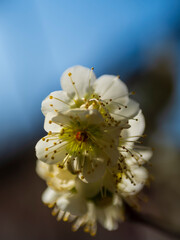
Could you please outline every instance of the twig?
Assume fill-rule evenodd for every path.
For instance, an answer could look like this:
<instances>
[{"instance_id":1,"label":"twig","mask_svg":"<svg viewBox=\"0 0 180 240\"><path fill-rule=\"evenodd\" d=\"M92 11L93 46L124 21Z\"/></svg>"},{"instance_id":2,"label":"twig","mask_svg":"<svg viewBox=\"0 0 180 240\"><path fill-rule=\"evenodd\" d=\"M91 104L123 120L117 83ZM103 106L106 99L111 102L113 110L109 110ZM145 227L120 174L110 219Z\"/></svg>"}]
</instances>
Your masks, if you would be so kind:
<instances>
[{"instance_id":1,"label":"twig","mask_svg":"<svg viewBox=\"0 0 180 240\"><path fill-rule=\"evenodd\" d=\"M170 236L176 237L176 238L180 239L180 232L176 231L169 227L165 224L162 223L162 220L153 218L147 215L139 214L141 213L137 212L132 208L126 204L125 203L126 213L128 215L128 219L126 219L130 222L137 222L148 226L162 232L162 233L167 234Z\"/></svg>"}]
</instances>

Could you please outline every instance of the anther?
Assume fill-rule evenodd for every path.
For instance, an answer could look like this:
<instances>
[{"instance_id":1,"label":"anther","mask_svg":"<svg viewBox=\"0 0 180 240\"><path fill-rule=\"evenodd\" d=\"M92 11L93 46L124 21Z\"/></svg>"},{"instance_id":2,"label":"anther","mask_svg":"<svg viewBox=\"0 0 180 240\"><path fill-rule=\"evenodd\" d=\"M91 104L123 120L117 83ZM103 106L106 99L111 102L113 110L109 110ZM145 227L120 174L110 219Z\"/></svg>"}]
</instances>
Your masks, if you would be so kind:
<instances>
[{"instance_id":1,"label":"anther","mask_svg":"<svg viewBox=\"0 0 180 240\"><path fill-rule=\"evenodd\" d=\"M49 99L53 99L53 96L49 96Z\"/></svg>"},{"instance_id":2,"label":"anther","mask_svg":"<svg viewBox=\"0 0 180 240\"><path fill-rule=\"evenodd\" d=\"M59 168L63 169L63 165L60 164L56 166L60 167Z\"/></svg>"},{"instance_id":3,"label":"anther","mask_svg":"<svg viewBox=\"0 0 180 240\"><path fill-rule=\"evenodd\" d=\"M68 76L71 76L73 74L70 72L69 71Z\"/></svg>"}]
</instances>

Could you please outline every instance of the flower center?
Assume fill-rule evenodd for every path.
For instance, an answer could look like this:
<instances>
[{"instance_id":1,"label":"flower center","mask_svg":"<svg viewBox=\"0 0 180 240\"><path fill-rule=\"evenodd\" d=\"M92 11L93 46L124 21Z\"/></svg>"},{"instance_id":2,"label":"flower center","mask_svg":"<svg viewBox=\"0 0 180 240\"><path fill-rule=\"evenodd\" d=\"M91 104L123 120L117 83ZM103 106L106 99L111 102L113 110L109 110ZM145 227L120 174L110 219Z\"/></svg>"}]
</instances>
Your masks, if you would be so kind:
<instances>
[{"instance_id":1,"label":"flower center","mask_svg":"<svg viewBox=\"0 0 180 240\"><path fill-rule=\"evenodd\" d=\"M102 196L102 192L100 192L95 196L89 199L89 200L93 201L96 206L99 207L105 207L112 204L113 196L112 192L111 192L103 187L102 191L105 193L105 196Z\"/></svg>"},{"instance_id":2,"label":"flower center","mask_svg":"<svg viewBox=\"0 0 180 240\"><path fill-rule=\"evenodd\" d=\"M79 131L76 133L76 138L78 141L85 142L88 138L88 136L86 132L84 130L83 132Z\"/></svg>"}]
</instances>

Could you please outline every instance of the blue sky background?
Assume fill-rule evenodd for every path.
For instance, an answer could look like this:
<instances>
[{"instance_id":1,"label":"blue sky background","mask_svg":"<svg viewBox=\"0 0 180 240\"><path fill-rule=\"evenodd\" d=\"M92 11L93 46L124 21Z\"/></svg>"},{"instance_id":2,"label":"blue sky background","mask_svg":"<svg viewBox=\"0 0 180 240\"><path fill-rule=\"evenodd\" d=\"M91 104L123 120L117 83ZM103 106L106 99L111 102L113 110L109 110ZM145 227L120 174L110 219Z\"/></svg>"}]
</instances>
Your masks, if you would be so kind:
<instances>
[{"instance_id":1,"label":"blue sky background","mask_svg":"<svg viewBox=\"0 0 180 240\"><path fill-rule=\"evenodd\" d=\"M173 100L173 107L166 119L162 124L162 128L166 130L180 142L180 110L179 106L180 102L180 43L179 39L180 23L180 1L170 0L135 0L116 0L112 1L108 0L90 1L79 0L75 1L71 0L64 1L56 0L52 1L42 0L21 1L3 0L0 3L0 105L1 111L0 124L1 128L0 141L0 151L3 158L10 152L16 151L19 147L37 138L38 134L43 130L38 128L43 125L43 117L40 111L41 101L52 91L60 89L59 79L63 71L67 68L73 65L80 64L89 67L95 67L95 72L97 76L105 73L114 74L120 74L124 82L134 72L153 58L153 55L157 55L163 50L163 46L172 39L175 56L175 72L176 88ZM117 73L116 67L117 64L121 66Z\"/></svg>"}]
</instances>

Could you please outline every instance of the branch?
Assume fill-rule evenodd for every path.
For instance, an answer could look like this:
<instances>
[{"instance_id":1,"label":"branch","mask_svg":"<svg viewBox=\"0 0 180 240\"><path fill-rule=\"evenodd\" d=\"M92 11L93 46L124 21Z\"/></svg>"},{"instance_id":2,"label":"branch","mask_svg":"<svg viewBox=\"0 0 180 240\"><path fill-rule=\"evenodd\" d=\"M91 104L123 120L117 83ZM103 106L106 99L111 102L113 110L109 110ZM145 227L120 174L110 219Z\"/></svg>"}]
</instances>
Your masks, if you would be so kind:
<instances>
[{"instance_id":1,"label":"branch","mask_svg":"<svg viewBox=\"0 0 180 240\"><path fill-rule=\"evenodd\" d=\"M162 232L163 233L177 238L180 239L180 232L174 230L168 226L166 225L168 224L163 224L161 219L157 219L150 217L151 216L141 214L133 209L129 205L125 204L126 214L127 212L128 218L127 220L130 222L137 222L145 225L155 229Z\"/></svg>"}]
</instances>

